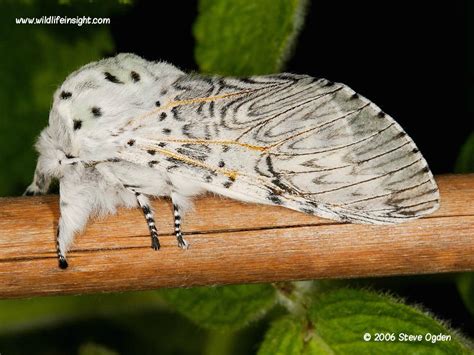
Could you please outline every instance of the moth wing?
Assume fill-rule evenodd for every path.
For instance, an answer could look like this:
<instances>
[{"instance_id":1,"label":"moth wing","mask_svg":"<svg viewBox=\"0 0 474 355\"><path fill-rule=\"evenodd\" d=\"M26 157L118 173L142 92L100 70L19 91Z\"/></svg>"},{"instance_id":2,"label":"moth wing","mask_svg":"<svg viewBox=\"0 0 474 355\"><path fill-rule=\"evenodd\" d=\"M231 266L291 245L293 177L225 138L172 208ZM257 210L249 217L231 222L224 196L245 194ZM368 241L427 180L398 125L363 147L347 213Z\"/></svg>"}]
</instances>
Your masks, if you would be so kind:
<instances>
[{"instance_id":1,"label":"moth wing","mask_svg":"<svg viewBox=\"0 0 474 355\"><path fill-rule=\"evenodd\" d=\"M280 74L242 79L224 78L204 78L197 76L184 76L172 85L176 95L171 103L166 106L173 131L166 136L154 132L149 126L137 148L156 149L157 156L162 156L169 172L200 183L208 190L240 200L279 205L328 218L361 223L396 223L426 215L438 209L439 191L425 160L412 140L394 120L374 104L343 84L292 74Z\"/></svg>"}]
</instances>

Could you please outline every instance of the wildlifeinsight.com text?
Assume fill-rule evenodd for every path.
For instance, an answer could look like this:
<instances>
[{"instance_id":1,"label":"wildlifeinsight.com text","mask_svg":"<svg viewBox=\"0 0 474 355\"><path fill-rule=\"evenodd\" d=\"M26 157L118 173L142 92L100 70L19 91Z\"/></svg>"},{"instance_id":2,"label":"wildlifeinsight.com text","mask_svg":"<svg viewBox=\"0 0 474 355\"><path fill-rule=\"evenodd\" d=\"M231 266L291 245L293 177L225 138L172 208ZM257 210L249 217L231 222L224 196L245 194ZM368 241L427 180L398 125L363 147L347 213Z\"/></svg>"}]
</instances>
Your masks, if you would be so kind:
<instances>
[{"instance_id":1,"label":"wildlifeinsight.com text","mask_svg":"<svg viewBox=\"0 0 474 355\"><path fill-rule=\"evenodd\" d=\"M69 17L67 16L43 16L41 17L25 17L15 18L16 24L33 25L75 25L79 26L86 25L106 25L111 23L110 18L101 18L86 16Z\"/></svg>"}]
</instances>

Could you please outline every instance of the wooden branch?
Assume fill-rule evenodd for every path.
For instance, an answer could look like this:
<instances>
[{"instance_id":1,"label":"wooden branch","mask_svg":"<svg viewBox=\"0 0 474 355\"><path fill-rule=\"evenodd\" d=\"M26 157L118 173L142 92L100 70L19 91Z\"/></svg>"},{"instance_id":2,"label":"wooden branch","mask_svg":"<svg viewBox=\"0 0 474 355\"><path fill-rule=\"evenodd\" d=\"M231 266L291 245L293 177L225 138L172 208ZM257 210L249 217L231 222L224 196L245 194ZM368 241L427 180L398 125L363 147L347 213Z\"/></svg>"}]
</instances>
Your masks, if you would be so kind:
<instances>
[{"instance_id":1,"label":"wooden branch","mask_svg":"<svg viewBox=\"0 0 474 355\"><path fill-rule=\"evenodd\" d=\"M118 291L201 285L278 281L288 280L435 273L474 270L474 175L441 176L437 180L441 190L441 209L429 217L412 222L393 226L373 226L338 223L282 208L241 203L217 197L205 197L197 200L195 210L185 217L183 227L191 247L185 251L178 248L174 236L170 201L163 200L154 202L162 247L159 251L152 250L146 224L140 210L120 210L117 215L90 222L85 233L78 236L69 257L70 266L66 271L58 268L55 252L55 231L59 215L57 196L10 198L0 198L0 298L23 297L38 295L67 294L107 291Z\"/></svg>"}]
</instances>

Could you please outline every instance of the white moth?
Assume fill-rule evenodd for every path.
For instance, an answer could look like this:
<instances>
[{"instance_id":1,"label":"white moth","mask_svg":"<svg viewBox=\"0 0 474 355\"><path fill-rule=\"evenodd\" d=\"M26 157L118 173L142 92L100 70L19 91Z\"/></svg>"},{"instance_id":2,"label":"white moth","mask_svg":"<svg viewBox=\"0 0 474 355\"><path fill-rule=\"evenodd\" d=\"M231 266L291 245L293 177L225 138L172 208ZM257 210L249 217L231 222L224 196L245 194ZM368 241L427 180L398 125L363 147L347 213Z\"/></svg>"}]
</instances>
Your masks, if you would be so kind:
<instances>
[{"instance_id":1,"label":"white moth","mask_svg":"<svg viewBox=\"0 0 474 355\"><path fill-rule=\"evenodd\" d=\"M142 207L151 234L153 250L159 249L158 235L149 201L150 197L170 196L174 207L175 231L179 247L188 247L180 228L180 215L189 205L190 197L208 191L242 201L280 206L327 218L357 223L390 224L410 220L433 212L439 206L439 191L426 162L412 141L398 124L374 104L345 85L303 75L280 74L242 78L209 77L187 74L165 62L148 62L133 54L121 54L87 65L71 74L55 93L48 126L42 131L36 145L39 155L33 182L26 191L25 195L46 194L52 178L60 180L60 215L57 237L57 250L60 268L67 268L66 254L76 234L82 230L91 215L113 213L118 206Z\"/></svg>"}]
</instances>

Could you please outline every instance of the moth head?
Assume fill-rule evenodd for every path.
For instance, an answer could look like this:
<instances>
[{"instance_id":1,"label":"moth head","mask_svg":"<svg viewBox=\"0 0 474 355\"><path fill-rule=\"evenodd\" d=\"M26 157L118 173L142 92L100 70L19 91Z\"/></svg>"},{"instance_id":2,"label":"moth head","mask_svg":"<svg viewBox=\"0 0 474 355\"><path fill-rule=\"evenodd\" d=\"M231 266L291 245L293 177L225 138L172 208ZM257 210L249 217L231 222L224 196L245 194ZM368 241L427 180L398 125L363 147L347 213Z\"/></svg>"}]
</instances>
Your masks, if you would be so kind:
<instances>
[{"instance_id":1,"label":"moth head","mask_svg":"<svg viewBox=\"0 0 474 355\"><path fill-rule=\"evenodd\" d=\"M43 172L50 177L60 179L69 171L73 169L77 169L78 163L80 160L72 154L72 147L70 143L70 139L66 132L54 126L48 125L41 133L36 143L35 147L39 153L38 162L42 167Z\"/></svg>"}]
</instances>

